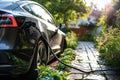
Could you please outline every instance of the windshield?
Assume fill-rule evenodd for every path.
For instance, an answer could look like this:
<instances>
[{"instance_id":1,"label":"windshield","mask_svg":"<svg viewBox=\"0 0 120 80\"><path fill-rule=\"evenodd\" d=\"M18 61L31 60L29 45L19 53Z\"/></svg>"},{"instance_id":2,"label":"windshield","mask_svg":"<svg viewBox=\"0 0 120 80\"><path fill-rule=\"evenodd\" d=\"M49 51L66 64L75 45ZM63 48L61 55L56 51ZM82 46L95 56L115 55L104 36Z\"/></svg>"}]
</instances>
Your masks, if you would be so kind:
<instances>
[{"instance_id":1,"label":"windshield","mask_svg":"<svg viewBox=\"0 0 120 80\"><path fill-rule=\"evenodd\" d=\"M51 15L46 9L39 5L35 4L27 4L29 5L25 5L23 8L28 12L40 18L45 20L46 21L50 23L55 24L54 20Z\"/></svg>"}]
</instances>

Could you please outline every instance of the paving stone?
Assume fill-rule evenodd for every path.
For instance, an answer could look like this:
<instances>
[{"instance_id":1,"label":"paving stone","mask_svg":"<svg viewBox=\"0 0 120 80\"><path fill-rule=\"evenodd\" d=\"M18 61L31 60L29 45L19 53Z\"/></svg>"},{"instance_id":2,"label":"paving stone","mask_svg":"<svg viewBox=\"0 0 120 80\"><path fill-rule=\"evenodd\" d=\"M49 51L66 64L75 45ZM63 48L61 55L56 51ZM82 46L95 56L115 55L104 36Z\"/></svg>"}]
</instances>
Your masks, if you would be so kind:
<instances>
[{"instance_id":1,"label":"paving stone","mask_svg":"<svg viewBox=\"0 0 120 80\"><path fill-rule=\"evenodd\" d=\"M84 73L75 69L71 69L70 72L70 73L74 74L72 73L80 74Z\"/></svg>"},{"instance_id":2,"label":"paving stone","mask_svg":"<svg viewBox=\"0 0 120 80\"><path fill-rule=\"evenodd\" d=\"M74 63L73 66L84 71L91 71L91 69L88 63L78 63L80 64Z\"/></svg>"},{"instance_id":3,"label":"paving stone","mask_svg":"<svg viewBox=\"0 0 120 80\"><path fill-rule=\"evenodd\" d=\"M69 80L74 80L79 79L83 79L83 75L81 74L71 74L66 78Z\"/></svg>"},{"instance_id":4,"label":"paving stone","mask_svg":"<svg viewBox=\"0 0 120 80\"><path fill-rule=\"evenodd\" d=\"M82 79L87 80L106 80L106 78L104 76L96 74L91 74L89 75L84 75L84 78Z\"/></svg>"},{"instance_id":5,"label":"paving stone","mask_svg":"<svg viewBox=\"0 0 120 80\"><path fill-rule=\"evenodd\" d=\"M95 63L90 63L90 65L93 71L94 70L101 70L101 68L97 62Z\"/></svg>"}]
</instances>

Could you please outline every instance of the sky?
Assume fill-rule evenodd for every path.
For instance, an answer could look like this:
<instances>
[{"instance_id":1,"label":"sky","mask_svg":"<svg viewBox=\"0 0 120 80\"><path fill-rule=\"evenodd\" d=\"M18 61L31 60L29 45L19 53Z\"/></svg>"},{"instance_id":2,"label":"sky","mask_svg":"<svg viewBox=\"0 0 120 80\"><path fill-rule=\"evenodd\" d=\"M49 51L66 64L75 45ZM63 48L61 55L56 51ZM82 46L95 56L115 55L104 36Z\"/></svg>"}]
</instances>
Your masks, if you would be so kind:
<instances>
[{"instance_id":1,"label":"sky","mask_svg":"<svg viewBox=\"0 0 120 80\"><path fill-rule=\"evenodd\" d=\"M107 5L111 3L111 0L85 0L88 7L89 6L91 5L91 2L94 2L92 3L97 5L95 6L100 10L106 6Z\"/></svg>"}]
</instances>

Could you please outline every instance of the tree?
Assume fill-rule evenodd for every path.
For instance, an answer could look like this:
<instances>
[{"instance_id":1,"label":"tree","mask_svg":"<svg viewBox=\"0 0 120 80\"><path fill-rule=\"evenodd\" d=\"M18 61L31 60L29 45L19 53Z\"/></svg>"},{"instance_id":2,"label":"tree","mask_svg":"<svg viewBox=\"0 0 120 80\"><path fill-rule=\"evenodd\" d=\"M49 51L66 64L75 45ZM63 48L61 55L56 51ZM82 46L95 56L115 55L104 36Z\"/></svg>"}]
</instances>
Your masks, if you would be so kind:
<instances>
[{"instance_id":1,"label":"tree","mask_svg":"<svg viewBox=\"0 0 120 80\"><path fill-rule=\"evenodd\" d=\"M84 2L83 4L83 0L33 0L43 5L44 6L51 12L55 19L58 24L61 23L65 23L67 25L69 21L75 21L77 14L78 13L82 14L86 12L86 8Z\"/></svg>"}]
</instances>

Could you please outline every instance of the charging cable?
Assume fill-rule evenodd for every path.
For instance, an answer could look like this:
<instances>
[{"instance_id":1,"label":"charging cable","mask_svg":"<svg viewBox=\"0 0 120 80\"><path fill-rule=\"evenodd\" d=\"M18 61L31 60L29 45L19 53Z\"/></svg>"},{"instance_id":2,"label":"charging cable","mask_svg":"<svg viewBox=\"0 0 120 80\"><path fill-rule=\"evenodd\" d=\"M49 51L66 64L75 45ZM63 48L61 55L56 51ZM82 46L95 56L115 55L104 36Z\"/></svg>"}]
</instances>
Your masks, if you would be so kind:
<instances>
[{"instance_id":1,"label":"charging cable","mask_svg":"<svg viewBox=\"0 0 120 80\"><path fill-rule=\"evenodd\" d=\"M119 71L120 69L112 69L100 70L96 70L88 71L84 71L80 69L73 66L67 64L62 61L55 55L50 46L50 45L44 36L39 30L37 27L36 28L40 33L42 37L48 46L51 52L55 57L58 61L66 66L74 69L87 74L94 73L100 71ZM30 25L34 26L35 27L36 26L35 23L31 22L30 21ZM56 32L59 30L57 30L54 35L58 33Z\"/></svg>"},{"instance_id":2,"label":"charging cable","mask_svg":"<svg viewBox=\"0 0 120 80\"><path fill-rule=\"evenodd\" d=\"M67 64L62 61L55 55L50 46L46 39L45 40L44 36L42 36L45 41L50 49L51 52L55 57L58 61L66 66L74 69L87 74L93 73L101 71L119 71L120 69L113 69L101 70L96 70L88 71L84 71L80 69L73 66Z\"/></svg>"}]
</instances>

